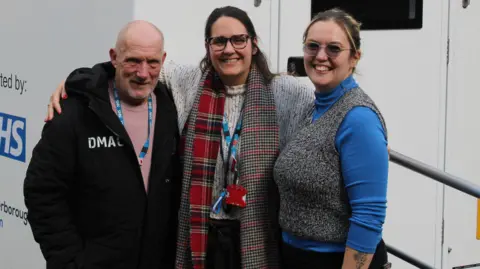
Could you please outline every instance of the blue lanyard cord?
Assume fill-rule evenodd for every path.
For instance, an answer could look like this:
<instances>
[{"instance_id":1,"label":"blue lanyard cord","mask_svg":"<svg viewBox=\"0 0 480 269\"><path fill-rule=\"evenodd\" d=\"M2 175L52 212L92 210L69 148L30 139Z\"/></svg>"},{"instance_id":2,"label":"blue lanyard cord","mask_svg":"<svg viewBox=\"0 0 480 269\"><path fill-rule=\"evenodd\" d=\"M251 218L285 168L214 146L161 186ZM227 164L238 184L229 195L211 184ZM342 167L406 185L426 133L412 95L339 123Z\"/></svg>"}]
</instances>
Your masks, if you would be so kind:
<instances>
[{"instance_id":1,"label":"blue lanyard cord","mask_svg":"<svg viewBox=\"0 0 480 269\"><path fill-rule=\"evenodd\" d=\"M150 133L151 127L153 123L153 103L151 95L149 95L148 100L148 130L146 142L144 144L142 148L138 158L140 166L141 164L142 166L145 155L148 151L149 146L150 142ZM117 115L123 126L124 125L125 126L124 116L122 111L120 99L118 95L118 90L117 90L114 85L114 90L113 90L116 108L117 111Z\"/></svg>"},{"instance_id":2,"label":"blue lanyard cord","mask_svg":"<svg viewBox=\"0 0 480 269\"><path fill-rule=\"evenodd\" d=\"M234 183L236 184L238 179L237 160L236 156L237 152L238 144L242 126L243 112L243 108L239 118L234 131L233 138L232 137L229 130L228 121L226 113L224 113L223 122L222 121L223 128L223 132L225 140L228 150L228 155L224 156L223 145L220 147L222 158L224 162L225 177L224 178L224 187L227 187L228 172L229 170L234 173Z\"/></svg>"}]
</instances>

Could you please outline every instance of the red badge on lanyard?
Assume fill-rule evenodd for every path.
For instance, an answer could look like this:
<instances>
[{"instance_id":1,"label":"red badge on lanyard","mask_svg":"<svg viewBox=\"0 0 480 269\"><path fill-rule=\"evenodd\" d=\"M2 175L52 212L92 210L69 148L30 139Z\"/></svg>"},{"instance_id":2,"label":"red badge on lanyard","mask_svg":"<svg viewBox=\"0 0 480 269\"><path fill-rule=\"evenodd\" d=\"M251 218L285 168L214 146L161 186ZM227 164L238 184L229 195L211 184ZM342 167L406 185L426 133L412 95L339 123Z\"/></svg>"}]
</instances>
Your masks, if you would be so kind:
<instances>
[{"instance_id":1,"label":"red badge on lanyard","mask_svg":"<svg viewBox=\"0 0 480 269\"><path fill-rule=\"evenodd\" d=\"M246 206L246 198L247 190L242 186L234 184L230 184L232 185L227 186L227 191L226 202L227 204L237 206L242 208Z\"/></svg>"}]
</instances>

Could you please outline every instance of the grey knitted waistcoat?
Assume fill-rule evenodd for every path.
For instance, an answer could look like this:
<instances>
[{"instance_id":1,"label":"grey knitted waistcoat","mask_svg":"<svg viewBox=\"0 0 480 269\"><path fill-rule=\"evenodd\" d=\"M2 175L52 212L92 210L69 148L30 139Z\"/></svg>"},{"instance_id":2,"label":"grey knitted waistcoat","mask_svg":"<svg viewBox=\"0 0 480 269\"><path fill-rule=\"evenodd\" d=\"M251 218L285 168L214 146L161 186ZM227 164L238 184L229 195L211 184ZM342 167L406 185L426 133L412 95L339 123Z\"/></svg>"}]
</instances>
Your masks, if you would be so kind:
<instances>
[{"instance_id":1,"label":"grey knitted waistcoat","mask_svg":"<svg viewBox=\"0 0 480 269\"><path fill-rule=\"evenodd\" d=\"M305 121L298 132L288 143L277 159L274 169L274 178L278 186L280 194L280 205L279 220L282 230L303 238L323 242L334 242L338 243L345 242L347 236L351 211L341 172L340 156L335 146L335 140L337 132L346 114L354 107L363 106L371 108L378 116L386 132L384 121L382 116L372 100L359 88L355 88L346 93L312 125L313 105L305 113Z\"/></svg>"}]
</instances>

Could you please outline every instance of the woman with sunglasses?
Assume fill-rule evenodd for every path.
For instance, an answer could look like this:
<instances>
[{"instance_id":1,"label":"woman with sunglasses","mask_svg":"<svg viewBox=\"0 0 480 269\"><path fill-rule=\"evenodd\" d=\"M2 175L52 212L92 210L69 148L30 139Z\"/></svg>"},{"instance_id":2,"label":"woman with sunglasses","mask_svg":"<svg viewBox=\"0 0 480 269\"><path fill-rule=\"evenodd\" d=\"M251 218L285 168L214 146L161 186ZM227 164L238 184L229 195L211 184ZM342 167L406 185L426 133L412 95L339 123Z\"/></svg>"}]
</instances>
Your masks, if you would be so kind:
<instances>
[{"instance_id":1,"label":"woman with sunglasses","mask_svg":"<svg viewBox=\"0 0 480 269\"><path fill-rule=\"evenodd\" d=\"M304 63L307 74L315 86L315 101L305 108L304 120L295 134L280 154L275 164L274 175L280 194L280 208L279 219L283 238L282 257L285 269L330 268L340 268L344 269L389 268L385 246L382 240L382 228L386 214L386 203L388 170L387 131L382 115L374 103L353 78L354 70L361 55L360 46L360 23L343 11L336 9L317 14L304 32Z\"/></svg>"},{"instance_id":2,"label":"woman with sunglasses","mask_svg":"<svg viewBox=\"0 0 480 269\"><path fill-rule=\"evenodd\" d=\"M218 269L241 268L280 268L279 245L281 240L278 225L278 194L273 179L273 167L279 151L295 130L302 108L314 100L313 90L301 84L294 77L273 75L270 71L265 56L257 45L257 35L251 20L245 12L235 7L222 7L214 10L207 19L205 30L205 40L206 54L199 68L167 63L162 70L161 79L172 91L177 108L182 139L180 146L184 162L183 188L179 213L179 224L176 264L178 268L201 268ZM51 104L61 113L59 97L65 94L62 83L52 97ZM110 74L114 72L111 63L102 63L93 68L107 70ZM53 117L53 109L49 109L48 121Z\"/></svg>"}]
</instances>

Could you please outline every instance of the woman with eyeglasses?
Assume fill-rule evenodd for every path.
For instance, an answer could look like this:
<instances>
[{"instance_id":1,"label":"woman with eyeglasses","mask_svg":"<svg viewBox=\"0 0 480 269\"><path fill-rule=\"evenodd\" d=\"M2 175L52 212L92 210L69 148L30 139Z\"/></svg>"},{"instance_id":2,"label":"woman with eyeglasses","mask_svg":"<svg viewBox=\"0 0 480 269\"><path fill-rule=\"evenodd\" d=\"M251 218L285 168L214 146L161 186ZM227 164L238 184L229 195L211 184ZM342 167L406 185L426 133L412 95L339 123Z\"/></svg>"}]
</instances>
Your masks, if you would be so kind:
<instances>
[{"instance_id":1,"label":"woman with eyeglasses","mask_svg":"<svg viewBox=\"0 0 480 269\"><path fill-rule=\"evenodd\" d=\"M348 14L338 9L334 9L317 14L304 32L304 66L309 77L315 86L315 101L305 108L304 118L297 131L280 154L275 164L274 175L280 194L280 205L279 220L283 236L282 256L285 269L336 268L348 269L353 268L389 268L385 246L382 240L382 229L386 214L388 168L387 133L384 120L376 105L360 87L353 77L354 70L361 56L360 45L360 24Z\"/></svg>"},{"instance_id":2,"label":"woman with eyeglasses","mask_svg":"<svg viewBox=\"0 0 480 269\"><path fill-rule=\"evenodd\" d=\"M251 20L245 12L235 7L216 8L207 19L205 30L206 54L199 68L167 63L162 70L161 79L172 91L178 111L179 127L182 132L181 151L184 162L183 188L179 213L179 225L176 263L177 268L214 269L247 268L280 268L279 246L281 237L278 227L278 192L273 180L273 167L279 152L296 128L303 108L314 100L313 89L301 84L293 77L272 74L263 53L257 45L258 38ZM62 83L52 96L50 108L55 107L60 112L59 97L65 94ZM111 63L102 63L95 68L112 69ZM53 117L53 109L49 109L48 121Z\"/></svg>"}]
</instances>

